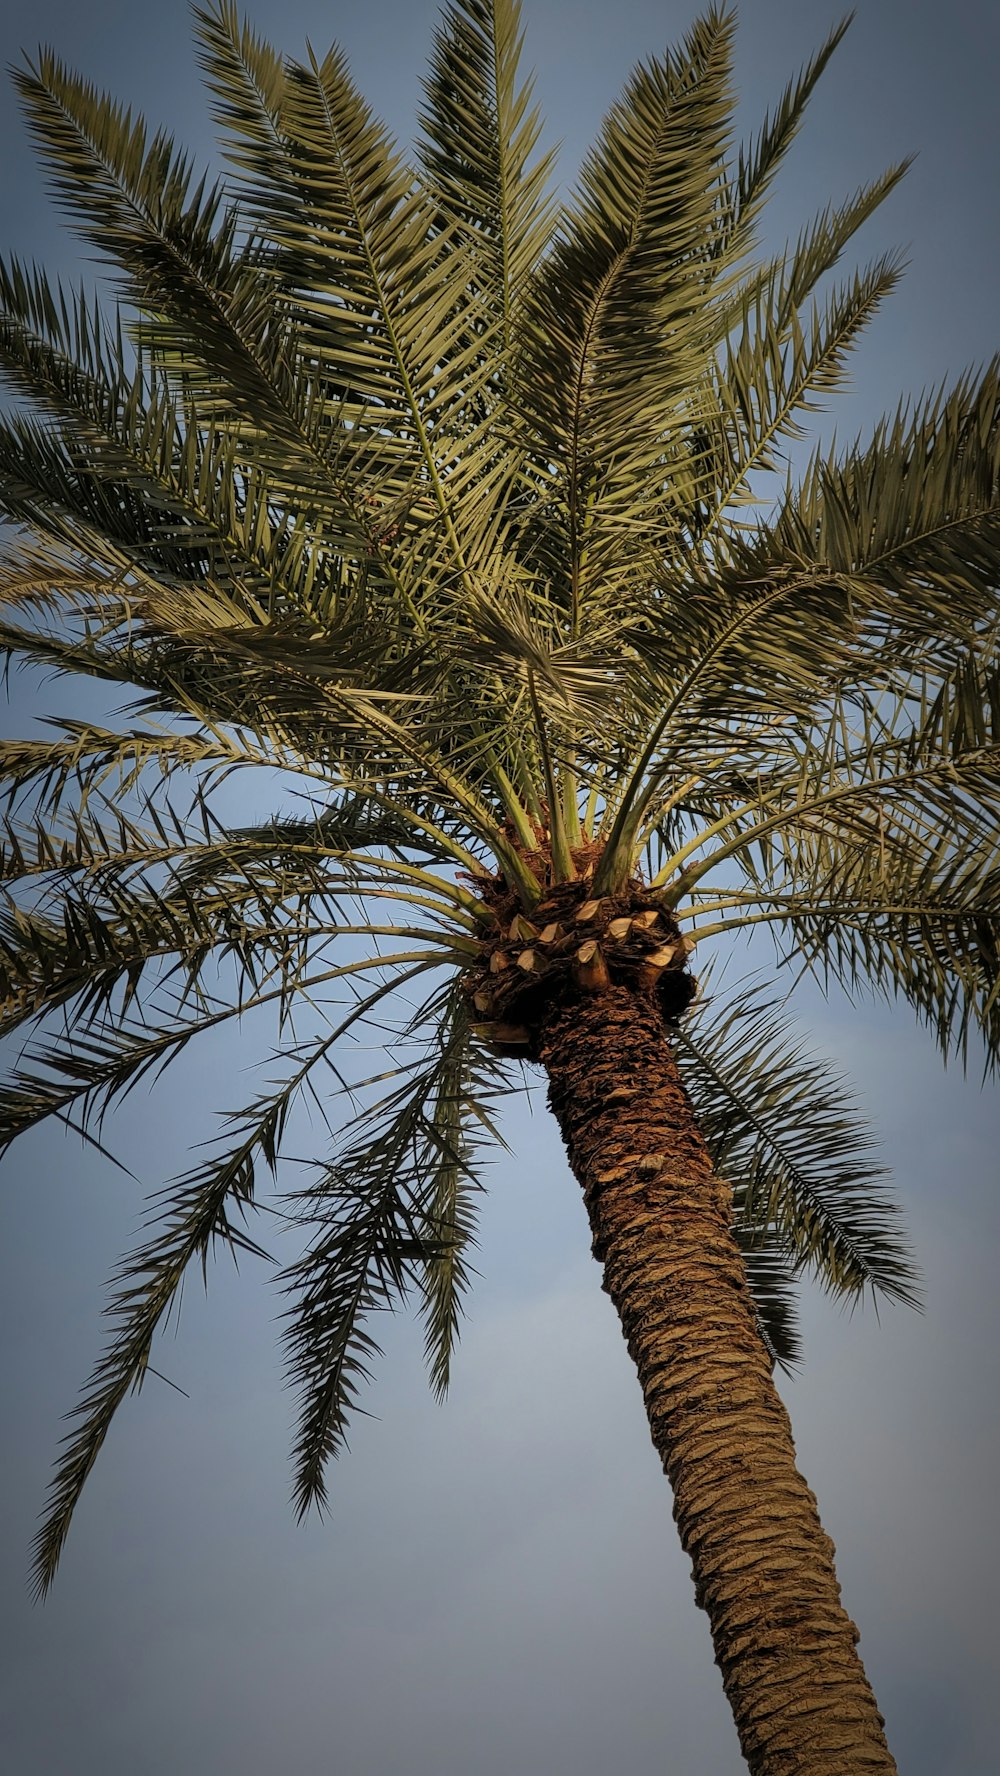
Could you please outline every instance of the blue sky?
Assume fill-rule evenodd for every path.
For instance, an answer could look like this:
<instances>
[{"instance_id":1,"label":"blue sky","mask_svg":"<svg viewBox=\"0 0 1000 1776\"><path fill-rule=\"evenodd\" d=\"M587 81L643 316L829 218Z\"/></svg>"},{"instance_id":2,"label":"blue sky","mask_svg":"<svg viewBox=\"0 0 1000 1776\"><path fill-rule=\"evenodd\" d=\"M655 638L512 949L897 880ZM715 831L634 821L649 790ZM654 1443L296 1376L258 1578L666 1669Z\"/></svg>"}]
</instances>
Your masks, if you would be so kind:
<instances>
[{"instance_id":1,"label":"blue sky","mask_svg":"<svg viewBox=\"0 0 1000 1776\"><path fill-rule=\"evenodd\" d=\"M152 1382L127 1406L86 1495L55 1591L43 1610L26 1603L25 1556L60 1426L99 1345L100 1282L138 1222L135 1188L67 1139L41 1138L6 1162L3 1416L10 1469L2 1531L4 1737L13 1776L166 1776L184 1766L222 1776L331 1768L345 1776L597 1776L614 1763L636 1776L736 1776L742 1766L626 1355L589 1253L583 1212L540 1096L512 1106L506 1129L514 1152L493 1164L471 1309L450 1402L436 1407L421 1377L418 1339L404 1320L387 1326L379 1383L333 1480L331 1519L296 1529L287 1505L291 1404L280 1388L272 1297L255 1265L213 1275L208 1300L194 1287L158 1362L191 1398ZM803 993L799 1021L852 1078L883 1137L925 1276L926 1312L845 1315L807 1296L803 1374L785 1385L802 1463L838 1548L840 1578L906 1776L984 1776L994 1768L995 1410L996 1095L941 1065L908 1015ZM907 180L861 237L858 256L901 242L911 261L903 286L858 353L854 388L818 425L827 436L867 428L885 407L989 357L1000 344L995 179L1000 130L994 99L1000 17L988 4L866 0L819 92L770 216L775 241L904 153L918 154ZM7 60L43 39L208 158L213 145L183 0L148 9L120 1L8 0L3 26ZM633 62L684 31L687 6L529 0L527 53L567 180ZM262 32L293 53L340 38L369 97L406 137L436 8L422 0L356 8L310 0L261 0L251 13ZM185 1142L208 1134L210 1109L237 1101L245 1054L220 1043L148 1101L130 1100L114 1129L116 1145L150 1187L182 1166ZM746 0L736 70L750 128L839 14L815 0ZM4 246L72 273L79 250L53 217L12 102L2 112ZM59 688L16 686L8 729L59 705ZM734 955L732 970L768 966L767 947Z\"/></svg>"}]
</instances>

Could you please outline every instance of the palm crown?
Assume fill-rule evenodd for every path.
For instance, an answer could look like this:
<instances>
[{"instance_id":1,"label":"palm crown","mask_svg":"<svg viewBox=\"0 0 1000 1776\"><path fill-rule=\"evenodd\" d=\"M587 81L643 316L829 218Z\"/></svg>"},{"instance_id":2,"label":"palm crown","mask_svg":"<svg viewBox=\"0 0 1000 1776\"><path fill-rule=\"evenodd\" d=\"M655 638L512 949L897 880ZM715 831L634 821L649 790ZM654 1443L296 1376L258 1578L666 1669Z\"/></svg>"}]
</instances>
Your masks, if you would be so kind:
<instances>
[{"instance_id":1,"label":"palm crown","mask_svg":"<svg viewBox=\"0 0 1000 1776\"><path fill-rule=\"evenodd\" d=\"M787 451L900 272L891 254L831 289L828 273L904 170L898 166L821 217L778 259L754 258L757 217L840 30L835 31L743 151L732 149L731 15L710 10L677 52L641 66L611 112L566 209L554 207L512 0L463 0L447 8L435 40L414 161L403 158L356 90L340 54L284 62L220 3L197 15L202 57L232 171L213 186L172 145L43 55L17 78L31 125L74 225L113 261L122 301L112 317L14 262L1 268L0 354L21 405L0 429L0 505L13 524L3 566L2 644L14 657L139 690L125 723L64 722L56 736L5 744L4 1027L48 1019L32 1038L1 1098L3 1142L51 1116L99 1130L106 1109L202 1033L268 1005L278 1013L280 1067L205 1158L166 1190L116 1281L113 1336L79 1407L37 1546L40 1583L50 1580L80 1488L192 1260L252 1244L242 1225L262 1165L276 1171L293 1106L363 1091L284 1210L305 1244L284 1273L290 1373L302 1396L295 1499L323 1502L325 1466L374 1351L370 1313L418 1289L434 1385L446 1386L474 1227L478 1155L514 1056L535 1057L534 999L551 979L644 978L661 1002L715 1168L734 1183L737 1223L764 1333L781 1361L796 1352L788 1284L807 1265L837 1292L912 1295L913 1277L867 1138L834 1074L799 1051L766 993L688 1005L688 943L765 923L784 962L906 998L951 1052L978 1031L997 1053L1000 902L995 588L1000 561L997 367L886 421L870 440L788 475ZM364 1022L392 1026L390 1071L364 1090L338 1070L341 1039ZM246 826L224 818L223 785L278 769L274 816Z\"/></svg>"}]
</instances>

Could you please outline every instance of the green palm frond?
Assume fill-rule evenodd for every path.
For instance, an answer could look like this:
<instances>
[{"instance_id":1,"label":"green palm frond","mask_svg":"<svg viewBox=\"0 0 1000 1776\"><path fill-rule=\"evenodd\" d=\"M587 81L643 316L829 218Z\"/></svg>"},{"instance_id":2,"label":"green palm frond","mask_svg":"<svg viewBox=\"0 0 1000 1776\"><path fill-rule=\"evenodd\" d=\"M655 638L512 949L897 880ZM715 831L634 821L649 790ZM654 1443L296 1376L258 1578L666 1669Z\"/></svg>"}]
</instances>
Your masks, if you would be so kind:
<instances>
[{"instance_id":1,"label":"green palm frond","mask_svg":"<svg viewBox=\"0 0 1000 1776\"><path fill-rule=\"evenodd\" d=\"M492 325L484 305L475 299L471 318L455 292L476 289L476 256L465 229L442 230L434 199L422 190L352 82L342 55L335 48L321 61L286 66L280 128L290 151L277 179L272 180L270 150L260 168L254 198L261 210L251 225L273 245L280 282L282 311L294 333L297 360L316 383L317 415L341 434L348 423L353 458L364 448L368 497L386 509L402 576L433 582L444 573L465 576L482 528L474 521L457 534L454 493L465 483L478 483L493 452L483 420L475 420L477 382L486 375L479 333Z\"/></svg>"},{"instance_id":2,"label":"green palm frond","mask_svg":"<svg viewBox=\"0 0 1000 1776\"><path fill-rule=\"evenodd\" d=\"M302 518L276 511L267 477L247 463L239 430L204 432L202 415L142 355L130 377L108 359L83 305L67 319L67 296L14 265L0 268L0 350L13 386L59 419L70 447L65 500L69 516L80 507L70 496L72 459L87 460L89 476L99 475L105 498L127 502L136 515L132 530L120 528L121 543L138 565L169 548L177 568L191 577L209 577L233 603L234 616L259 624L271 616L303 615L335 622L343 575L329 543L318 548L311 533L306 538ZM10 478L19 471L24 513L32 496L51 499L51 476L47 458L39 459L31 489L28 463L15 461L16 439L7 448ZM356 526L339 527L334 540L356 546L360 536Z\"/></svg>"},{"instance_id":3,"label":"green palm frond","mask_svg":"<svg viewBox=\"0 0 1000 1776\"><path fill-rule=\"evenodd\" d=\"M379 1102L369 1107L298 1200L303 1223L318 1230L308 1250L282 1273L290 1300L285 1337L289 1378L300 1397L300 1428L295 1450L295 1502L300 1514L326 1502L325 1466L344 1446L348 1416L380 1350L368 1326L372 1315L397 1305L416 1289L424 1298L426 1350L433 1385L440 1393L446 1388L463 1293L469 1279L467 1252L474 1239L475 1195L481 1189L472 1160L476 1125L492 1131L489 1101L497 1082L497 1068L470 1050L471 1036L464 1010L450 992L443 1003L423 1007L410 1028L415 1032L438 1020L440 1034L426 1054L398 1069L404 1079Z\"/></svg>"},{"instance_id":4,"label":"green palm frond","mask_svg":"<svg viewBox=\"0 0 1000 1776\"><path fill-rule=\"evenodd\" d=\"M481 1191L479 1150L487 1141L506 1147L491 1106L509 1087L499 1063L480 1048L469 1029L466 1006L455 1000L445 1025L434 1091L424 1130L426 1149L421 1168L429 1186L427 1224L434 1245L424 1264L421 1282L425 1328L425 1355L432 1386L439 1398L447 1392L455 1347L458 1342L464 1297L472 1277L467 1255L474 1246Z\"/></svg>"},{"instance_id":5,"label":"green palm frond","mask_svg":"<svg viewBox=\"0 0 1000 1776\"><path fill-rule=\"evenodd\" d=\"M678 1059L718 1173L733 1182L738 1218L751 1248L758 1239L764 1252L778 1248L794 1270L809 1269L831 1293L854 1300L871 1291L915 1303L916 1274L899 1228L899 1211L885 1187L885 1170L874 1158L874 1142L838 1073L811 1054L788 1027L768 987L751 984L717 1005L712 998L676 1033Z\"/></svg>"},{"instance_id":6,"label":"green palm frond","mask_svg":"<svg viewBox=\"0 0 1000 1776\"><path fill-rule=\"evenodd\" d=\"M119 104L67 70L51 52L42 52L36 63L14 73L30 127L49 166L54 193L76 229L120 270L123 292L142 316L136 332L189 374L199 365L210 386L242 390L247 418L255 413L261 426L279 426L289 449L296 439L282 396L288 397L293 383L271 288L257 273L255 248L237 242L235 210L226 206L222 186L197 177L190 161L162 130L150 140L144 123Z\"/></svg>"},{"instance_id":7,"label":"green palm frond","mask_svg":"<svg viewBox=\"0 0 1000 1776\"><path fill-rule=\"evenodd\" d=\"M543 538L545 569L559 576L560 596L575 629L589 605L607 594L645 556L647 564L667 523L662 495L665 445L672 430L683 430L691 391L703 385L710 358L705 292L720 269L708 259L730 116L731 17L712 11L693 29L681 52L640 67L606 121L598 144L585 163L579 189L529 295L525 346L513 397L536 445L554 467Z\"/></svg>"},{"instance_id":8,"label":"green palm frond","mask_svg":"<svg viewBox=\"0 0 1000 1776\"><path fill-rule=\"evenodd\" d=\"M244 1109L225 1118L229 1138L217 1143L202 1162L152 1198L143 1241L116 1269L108 1312L115 1330L72 1416L78 1421L65 1440L65 1450L52 1481L48 1511L34 1543L34 1584L39 1595L50 1586L78 1499L116 1413L128 1392L143 1385L154 1337L178 1306L182 1285L192 1263L197 1263L207 1284L208 1259L220 1247L270 1257L238 1225L254 1208L259 1166L276 1175L295 1101L308 1093L326 1121L329 1090L321 1094L315 1073L324 1072L335 1094L351 1091L332 1059L339 1041L381 1006L387 995L425 971L426 962L411 962L406 972L389 979L357 1001L319 1037L289 1047L285 1042L277 1060L284 1074ZM141 1050L145 1036L144 1070L169 1058L156 1044L161 1036L180 1047L187 1036L120 1026L107 1036L107 1051ZM111 1065L102 1083L113 1078L116 1092L128 1087ZM89 1045L95 1078L101 1070L95 1044ZM56 1049L49 1058L53 1070L65 1057ZM432 1248L426 1239L419 1248L425 1256ZM228 1006L215 1019L234 1015Z\"/></svg>"},{"instance_id":9,"label":"green palm frond","mask_svg":"<svg viewBox=\"0 0 1000 1776\"><path fill-rule=\"evenodd\" d=\"M242 19L233 0L216 0L210 8L194 7L199 63L214 101L214 117L224 130L228 162L245 174L259 172L268 179L281 178L287 171L289 151L282 132L282 109L286 85L284 60Z\"/></svg>"},{"instance_id":10,"label":"green palm frond","mask_svg":"<svg viewBox=\"0 0 1000 1776\"><path fill-rule=\"evenodd\" d=\"M0 781L5 804L23 803L28 799L51 819L58 815L66 801L72 798L75 813L83 814L97 801L121 815L121 800L138 787L148 772L166 786L176 774L198 771L201 781L209 786L242 766L259 768L272 760L241 737L153 725L117 731L98 723L80 721L48 722L44 726L59 730L54 738L0 741Z\"/></svg>"},{"instance_id":11,"label":"green palm frond","mask_svg":"<svg viewBox=\"0 0 1000 1776\"><path fill-rule=\"evenodd\" d=\"M190 1263L198 1259L206 1267L209 1255L220 1243L236 1253L242 1248L260 1252L229 1217L234 1206L245 1206L253 1196L252 1140L249 1136L243 1149L229 1156L222 1166L206 1165L168 1192L148 1223L150 1236L124 1259L112 1278L113 1293L107 1311L116 1327L111 1341L94 1370L72 1417L78 1422L64 1440L62 1454L51 1483L47 1513L33 1542L35 1595L43 1595L53 1579L74 1510L115 1415L127 1394L143 1383L156 1330L170 1310Z\"/></svg>"},{"instance_id":12,"label":"green palm frond","mask_svg":"<svg viewBox=\"0 0 1000 1776\"><path fill-rule=\"evenodd\" d=\"M695 485L709 511L695 516L693 526L696 548L703 550L722 517L736 501L751 503L750 477L782 467L779 444L804 435L803 418L846 382L848 354L898 281L901 271L899 257L889 254L830 296L822 311L815 307L807 326L801 321L799 284L806 282L796 262L768 287L752 289L744 300L739 335L729 337L715 386L720 418L715 449L704 456Z\"/></svg>"},{"instance_id":13,"label":"green palm frond","mask_svg":"<svg viewBox=\"0 0 1000 1776\"><path fill-rule=\"evenodd\" d=\"M475 901L419 867L315 846L315 828L308 842L290 846L281 825L273 825L231 848L222 837L207 846L175 838L131 855L113 850L104 862L90 861L85 885L74 880L76 860L71 853L68 880L61 861L42 895L28 908L7 894L0 929L3 1016L18 1021L36 1006L55 1007L81 991L103 1004L121 980L162 957L173 957L191 986L212 951L232 957L256 991L261 975L276 966L292 988L295 971L307 958L314 963L335 938L369 930L375 935L423 938L460 957L475 954ZM410 924L377 924L371 911L344 917L339 903L397 901ZM166 868L168 881L151 885L147 872Z\"/></svg>"},{"instance_id":14,"label":"green palm frond","mask_svg":"<svg viewBox=\"0 0 1000 1776\"><path fill-rule=\"evenodd\" d=\"M744 1192L738 1187L734 1192L735 1216L733 1230L742 1255L760 1333L773 1363L789 1375L796 1369L802 1354L797 1312L798 1280L795 1260L784 1239L775 1228L761 1228L744 1214Z\"/></svg>"},{"instance_id":15,"label":"green palm frond","mask_svg":"<svg viewBox=\"0 0 1000 1776\"><path fill-rule=\"evenodd\" d=\"M815 736L783 770L777 753L770 779L752 803L738 803L718 821L719 850L712 853L710 825L698 831L706 855L690 867L699 931L702 937L760 922L771 926L783 957L803 961L855 991L865 987L906 997L935 1031L945 1052L966 1052L970 1033L978 1027L992 1055L997 1039L998 968L995 935L1000 909L1000 867L995 836L1000 812L1000 750L995 729L1000 700L996 668L988 654L960 660L947 678L921 682L919 674L896 698L883 691L875 704L853 710L853 733L835 723L820 744ZM710 887L713 869L738 856L746 880L743 886ZM684 844L673 849L673 859L684 858Z\"/></svg>"},{"instance_id":16,"label":"green palm frond","mask_svg":"<svg viewBox=\"0 0 1000 1776\"><path fill-rule=\"evenodd\" d=\"M66 1001L81 999L84 1009L73 1017L72 1036L29 1041L0 1089L0 1145L2 1149L46 1119L82 1116L84 1126L99 1119L141 1081L150 1083L198 1037L244 1020L252 1013L268 1007L286 1024L297 1006L314 1008L336 985L351 985L370 974L385 979L387 992L418 973L454 966L454 950L420 930L416 946L372 951L353 960L308 967L304 948L263 929L248 936L243 930L224 947L224 959L234 966L244 991L223 993L214 987L219 973L210 939L199 954L188 949L150 1004L154 989L142 979L149 958L119 954L99 965L56 973L33 926L32 961L56 975L53 985L22 985L20 998L7 997L7 1019L10 1026ZM400 939L401 928L366 924L341 930L339 936L362 936L375 946L384 937ZM202 974L209 973L213 986L206 986Z\"/></svg>"},{"instance_id":17,"label":"green palm frond","mask_svg":"<svg viewBox=\"0 0 1000 1776\"><path fill-rule=\"evenodd\" d=\"M849 14L831 32L821 47L786 85L778 102L765 119L755 139L738 150L735 168L727 176L722 228L723 245L730 255L749 252L755 243L755 227L773 182L800 128L809 99L850 24Z\"/></svg>"},{"instance_id":18,"label":"green palm frond","mask_svg":"<svg viewBox=\"0 0 1000 1776\"><path fill-rule=\"evenodd\" d=\"M980 376L964 376L955 386L882 423L867 446L857 445L842 456L817 456L802 483L786 500L761 551L779 549L850 577L871 615L870 653L891 659L915 651L951 663L947 649L972 641L979 626L995 620L995 592L1000 564L1000 362L993 362Z\"/></svg>"},{"instance_id":19,"label":"green palm frond","mask_svg":"<svg viewBox=\"0 0 1000 1776\"><path fill-rule=\"evenodd\" d=\"M208 253L225 213L222 186L194 182L191 162L163 131L149 138L145 122L66 68L52 52L43 49L35 63L14 71L14 81L40 153L47 165L54 194L70 223L88 242L143 282L173 257L177 276L197 280L198 250Z\"/></svg>"},{"instance_id":20,"label":"green palm frond","mask_svg":"<svg viewBox=\"0 0 1000 1776\"><path fill-rule=\"evenodd\" d=\"M502 395L509 355L515 345L517 321L530 276L547 244L556 214L548 185L555 156L536 154L540 133L539 115L531 103L532 83L518 78L523 37L518 0L462 0L447 7L437 32L425 92L420 159L444 215L464 224L474 241L480 266L477 279L489 310L501 318L492 368L500 386L488 390L490 404Z\"/></svg>"}]
</instances>

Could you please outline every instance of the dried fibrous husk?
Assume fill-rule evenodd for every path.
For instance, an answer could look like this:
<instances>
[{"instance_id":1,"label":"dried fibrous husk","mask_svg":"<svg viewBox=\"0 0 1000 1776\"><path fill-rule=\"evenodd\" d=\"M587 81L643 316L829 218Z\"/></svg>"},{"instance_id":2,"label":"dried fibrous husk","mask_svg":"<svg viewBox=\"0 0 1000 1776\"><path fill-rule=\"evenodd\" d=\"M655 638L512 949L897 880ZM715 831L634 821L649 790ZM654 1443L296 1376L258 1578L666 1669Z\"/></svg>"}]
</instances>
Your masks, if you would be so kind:
<instances>
[{"instance_id":1,"label":"dried fibrous husk","mask_svg":"<svg viewBox=\"0 0 1000 1776\"><path fill-rule=\"evenodd\" d=\"M532 940L538 937L537 928L522 914L516 914L510 925L509 932L509 937L512 941L523 940Z\"/></svg>"},{"instance_id":2,"label":"dried fibrous husk","mask_svg":"<svg viewBox=\"0 0 1000 1776\"><path fill-rule=\"evenodd\" d=\"M610 984L610 975L603 951L598 943L594 941L583 945L577 953L576 977L580 987L589 992L601 992L607 989Z\"/></svg>"},{"instance_id":3,"label":"dried fibrous husk","mask_svg":"<svg viewBox=\"0 0 1000 1776\"><path fill-rule=\"evenodd\" d=\"M499 1023L493 1023L480 1026L477 1033L488 1044L502 1054L506 1051L520 1051L530 1048L532 1039L531 1033L525 1026Z\"/></svg>"},{"instance_id":4,"label":"dried fibrous husk","mask_svg":"<svg viewBox=\"0 0 1000 1776\"><path fill-rule=\"evenodd\" d=\"M679 953L683 954L681 943L673 942L662 946L644 957L645 964L657 969L667 967Z\"/></svg>"}]
</instances>

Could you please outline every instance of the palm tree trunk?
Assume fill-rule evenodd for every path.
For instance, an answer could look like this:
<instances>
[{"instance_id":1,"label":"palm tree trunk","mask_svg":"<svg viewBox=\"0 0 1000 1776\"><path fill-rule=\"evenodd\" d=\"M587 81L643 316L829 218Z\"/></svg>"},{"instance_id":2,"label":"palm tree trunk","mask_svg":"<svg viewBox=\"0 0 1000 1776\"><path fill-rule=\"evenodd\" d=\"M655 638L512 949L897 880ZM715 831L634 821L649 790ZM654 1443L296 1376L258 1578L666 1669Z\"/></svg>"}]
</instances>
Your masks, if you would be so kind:
<instances>
[{"instance_id":1,"label":"palm tree trunk","mask_svg":"<svg viewBox=\"0 0 1000 1776\"><path fill-rule=\"evenodd\" d=\"M670 1049L668 1031L657 1004L619 985L553 1011L542 1031L541 1056L550 1081L549 1096L590 1214L594 1248L639 1374L654 1444L675 1494L675 1519L693 1567L697 1600L709 1615L716 1657L752 1776L870 1776L897 1770L883 1735L883 1722L857 1652L858 1631L842 1607L830 1540L821 1527L813 1495L797 1470L788 1416L773 1384L769 1358L759 1334L742 1260L731 1230L731 1192L716 1178Z\"/></svg>"}]
</instances>

